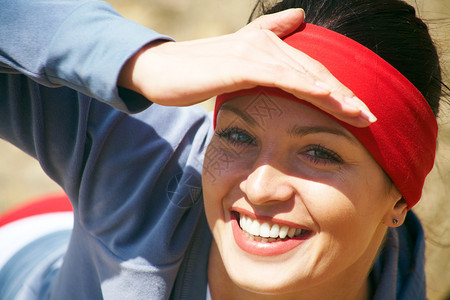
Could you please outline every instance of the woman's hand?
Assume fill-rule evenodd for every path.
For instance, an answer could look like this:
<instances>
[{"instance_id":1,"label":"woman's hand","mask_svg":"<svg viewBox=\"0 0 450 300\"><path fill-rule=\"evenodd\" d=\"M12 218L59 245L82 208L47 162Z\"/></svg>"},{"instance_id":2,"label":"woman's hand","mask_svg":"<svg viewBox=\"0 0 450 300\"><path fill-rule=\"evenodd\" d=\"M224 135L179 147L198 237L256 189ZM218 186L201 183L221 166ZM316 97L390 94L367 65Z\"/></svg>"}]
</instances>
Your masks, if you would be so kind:
<instances>
[{"instance_id":1,"label":"woman's hand","mask_svg":"<svg viewBox=\"0 0 450 300\"><path fill-rule=\"evenodd\" d=\"M300 26L304 18L304 10L292 9L271 15L262 16L234 34L186 42L154 42L140 50L125 64L119 77L118 85L139 92L154 103L170 106L186 106L201 102L222 93L249 88L259 85L280 88L317 106L344 121L359 127L367 126L376 119L359 99L319 63L308 56L284 43L279 37L286 36Z\"/></svg>"}]
</instances>

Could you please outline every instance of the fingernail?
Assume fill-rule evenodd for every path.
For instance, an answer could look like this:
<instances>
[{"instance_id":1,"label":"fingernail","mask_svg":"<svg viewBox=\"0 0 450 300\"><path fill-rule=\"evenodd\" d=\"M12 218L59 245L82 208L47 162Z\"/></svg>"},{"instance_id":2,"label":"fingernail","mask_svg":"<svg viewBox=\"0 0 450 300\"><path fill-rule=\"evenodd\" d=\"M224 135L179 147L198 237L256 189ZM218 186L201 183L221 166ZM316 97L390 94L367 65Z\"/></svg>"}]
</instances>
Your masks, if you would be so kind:
<instances>
[{"instance_id":1,"label":"fingernail","mask_svg":"<svg viewBox=\"0 0 450 300\"><path fill-rule=\"evenodd\" d=\"M377 119L370 111L366 110L361 110L361 117L362 117L371 123L373 123L377 121Z\"/></svg>"},{"instance_id":2,"label":"fingernail","mask_svg":"<svg viewBox=\"0 0 450 300\"><path fill-rule=\"evenodd\" d=\"M365 119L371 123L373 123L377 121L377 119L370 111L367 107L359 98L355 97L345 97L345 102L353 106L353 107L357 107L361 112L361 117Z\"/></svg>"}]
</instances>

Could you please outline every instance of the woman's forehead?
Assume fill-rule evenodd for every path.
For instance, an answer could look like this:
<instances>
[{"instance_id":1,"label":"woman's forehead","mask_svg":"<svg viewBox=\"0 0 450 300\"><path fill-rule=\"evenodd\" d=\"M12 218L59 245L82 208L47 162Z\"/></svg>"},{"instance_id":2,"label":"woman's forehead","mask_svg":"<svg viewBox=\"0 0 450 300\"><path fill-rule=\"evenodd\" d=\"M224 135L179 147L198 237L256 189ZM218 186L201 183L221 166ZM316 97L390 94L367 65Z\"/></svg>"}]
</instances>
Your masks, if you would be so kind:
<instances>
[{"instance_id":1,"label":"woman's forehead","mask_svg":"<svg viewBox=\"0 0 450 300\"><path fill-rule=\"evenodd\" d=\"M245 95L229 100L220 107L218 118L223 110L232 113L249 124L264 127L275 122L288 124L292 126L305 124L314 125L320 124L324 126L339 128L344 131L353 136L350 132L335 120L319 110L309 107L301 103L280 97L265 95Z\"/></svg>"}]
</instances>

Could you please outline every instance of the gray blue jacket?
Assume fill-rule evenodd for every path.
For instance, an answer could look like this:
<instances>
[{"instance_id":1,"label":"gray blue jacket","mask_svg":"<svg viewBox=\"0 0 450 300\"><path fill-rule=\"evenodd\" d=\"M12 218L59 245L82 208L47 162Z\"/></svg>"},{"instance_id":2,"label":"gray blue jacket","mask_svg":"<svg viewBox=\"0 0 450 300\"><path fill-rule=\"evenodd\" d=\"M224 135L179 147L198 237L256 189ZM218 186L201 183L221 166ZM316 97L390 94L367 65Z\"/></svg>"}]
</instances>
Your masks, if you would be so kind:
<instances>
[{"instance_id":1,"label":"gray blue jacket","mask_svg":"<svg viewBox=\"0 0 450 300\"><path fill-rule=\"evenodd\" d=\"M20 296L24 299L206 299L207 267L211 235L205 219L201 189L201 171L204 152L212 133L212 123L207 113L200 108L170 108L154 105L139 95L116 86L117 77L123 64L130 56L147 43L159 39L171 39L121 17L106 2L62 0L2 0L0 11L0 136L37 159L46 173L65 190L73 205L75 218L73 232L49 237L17 254L0 272L0 300ZM370 277L375 290L375 299L425 299L423 230L414 214L409 214L406 224L397 230L389 230L384 247ZM33 289L24 289L23 283L31 285ZM62 247L64 251L54 252Z\"/></svg>"}]
</instances>

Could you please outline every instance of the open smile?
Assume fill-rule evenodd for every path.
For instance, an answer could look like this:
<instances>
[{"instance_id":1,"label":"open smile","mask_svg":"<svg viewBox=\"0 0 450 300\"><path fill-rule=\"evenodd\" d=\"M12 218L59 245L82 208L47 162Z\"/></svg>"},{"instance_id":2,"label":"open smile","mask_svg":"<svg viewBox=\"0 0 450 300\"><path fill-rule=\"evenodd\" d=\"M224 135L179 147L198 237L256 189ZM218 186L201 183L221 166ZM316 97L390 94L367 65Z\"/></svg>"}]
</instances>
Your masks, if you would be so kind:
<instances>
[{"instance_id":1,"label":"open smile","mask_svg":"<svg viewBox=\"0 0 450 300\"><path fill-rule=\"evenodd\" d=\"M237 245L243 250L251 254L262 256L270 256L279 255L287 252L298 246L308 239L312 236L312 231L304 228L300 228L285 224L252 218L248 215L233 211L231 214L231 224L233 232L233 235Z\"/></svg>"}]
</instances>

